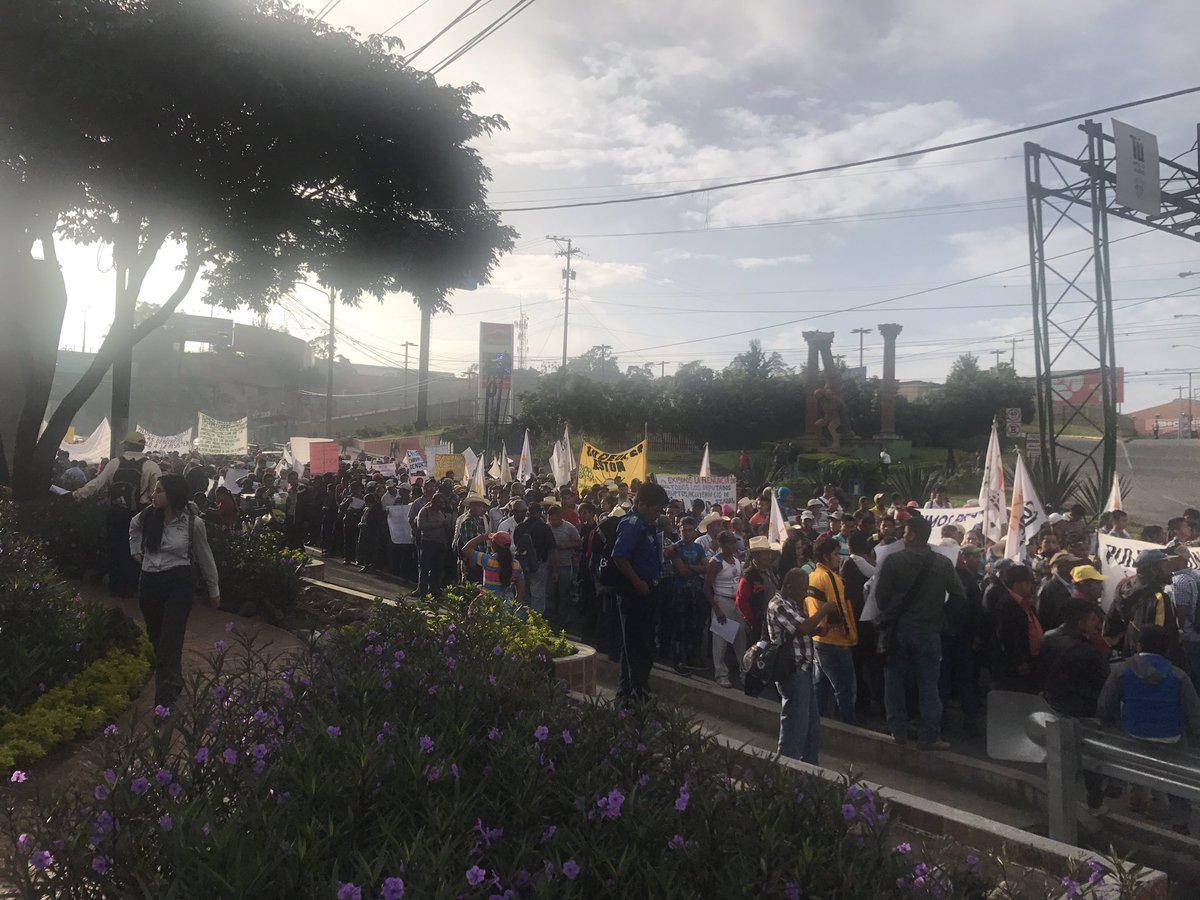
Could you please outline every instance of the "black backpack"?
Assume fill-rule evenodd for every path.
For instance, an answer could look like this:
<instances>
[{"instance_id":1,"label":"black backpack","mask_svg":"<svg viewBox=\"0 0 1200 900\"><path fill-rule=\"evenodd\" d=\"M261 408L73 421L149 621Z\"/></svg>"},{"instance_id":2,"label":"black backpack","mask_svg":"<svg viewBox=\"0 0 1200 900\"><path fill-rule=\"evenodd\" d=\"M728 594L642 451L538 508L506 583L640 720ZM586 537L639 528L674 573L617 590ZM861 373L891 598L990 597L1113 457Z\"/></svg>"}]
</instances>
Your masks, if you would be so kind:
<instances>
[{"instance_id":1,"label":"black backpack","mask_svg":"<svg viewBox=\"0 0 1200 900\"><path fill-rule=\"evenodd\" d=\"M612 555L616 542L616 529L614 529L610 540L606 534L606 540L595 562L596 579L599 584L606 587L616 587L626 583L626 579L613 562ZM639 523L645 528L645 522L639 518Z\"/></svg>"},{"instance_id":2,"label":"black backpack","mask_svg":"<svg viewBox=\"0 0 1200 900\"><path fill-rule=\"evenodd\" d=\"M146 459L129 460L122 457L109 485L109 501L112 508L125 510L131 512L136 511L140 506L142 472Z\"/></svg>"}]
</instances>

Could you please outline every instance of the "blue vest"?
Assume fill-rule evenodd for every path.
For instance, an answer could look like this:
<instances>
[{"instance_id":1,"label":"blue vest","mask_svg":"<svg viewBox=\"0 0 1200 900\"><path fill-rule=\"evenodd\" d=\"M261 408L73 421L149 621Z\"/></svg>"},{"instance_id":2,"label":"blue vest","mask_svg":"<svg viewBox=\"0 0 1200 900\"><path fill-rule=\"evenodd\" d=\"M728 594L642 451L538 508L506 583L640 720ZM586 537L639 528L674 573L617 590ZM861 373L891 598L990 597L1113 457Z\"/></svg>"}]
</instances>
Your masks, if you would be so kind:
<instances>
[{"instance_id":1,"label":"blue vest","mask_svg":"<svg viewBox=\"0 0 1200 900\"><path fill-rule=\"evenodd\" d=\"M1121 716L1122 728L1128 735L1139 738L1165 738L1176 737L1182 734L1181 686L1168 659L1157 655L1143 655L1137 658L1150 665L1164 677L1154 684L1140 679L1128 663L1121 677L1123 702Z\"/></svg>"}]
</instances>

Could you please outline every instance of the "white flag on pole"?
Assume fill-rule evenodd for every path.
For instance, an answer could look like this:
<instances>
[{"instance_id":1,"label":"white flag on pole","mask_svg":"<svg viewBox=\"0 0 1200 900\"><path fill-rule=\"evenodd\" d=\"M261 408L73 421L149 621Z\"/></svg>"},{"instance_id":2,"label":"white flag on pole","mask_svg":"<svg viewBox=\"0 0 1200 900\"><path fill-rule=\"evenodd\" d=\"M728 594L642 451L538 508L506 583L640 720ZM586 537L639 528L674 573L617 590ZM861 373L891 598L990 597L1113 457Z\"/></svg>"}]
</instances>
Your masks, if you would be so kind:
<instances>
[{"instance_id":1,"label":"white flag on pole","mask_svg":"<svg viewBox=\"0 0 1200 900\"><path fill-rule=\"evenodd\" d=\"M788 535L787 530L788 526L778 501L777 493L772 490L772 500L769 529L768 535L772 542L782 545L787 539Z\"/></svg>"},{"instance_id":2,"label":"white flag on pole","mask_svg":"<svg viewBox=\"0 0 1200 900\"><path fill-rule=\"evenodd\" d=\"M479 458L469 446L462 453L464 460L464 467L462 483L467 486L471 485L476 466Z\"/></svg>"},{"instance_id":3,"label":"white flag on pole","mask_svg":"<svg viewBox=\"0 0 1200 900\"><path fill-rule=\"evenodd\" d=\"M509 458L507 453L506 444L502 441L501 453L500 457L497 461L500 469L498 477L502 485L508 485L514 480L511 469Z\"/></svg>"},{"instance_id":4,"label":"white flag on pole","mask_svg":"<svg viewBox=\"0 0 1200 900\"><path fill-rule=\"evenodd\" d=\"M1022 457L1018 454L1014 475L1013 491L1005 553L1005 557L1019 562L1026 558L1026 545L1041 529L1048 519L1043 506L1039 499Z\"/></svg>"},{"instance_id":5,"label":"white flag on pole","mask_svg":"<svg viewBox=\"0 0 1200 900\"><path fill-rule=\"evenodd\" d=\"M469 487L471 491L480 495L486 497L486 487L484 467L484 455L479 455L476 459L470 479Z\"/></svg>"},{"instance_id":6,"label":"white flag on pole","mask_svg":"<svg viewBox=\"0 0 1200 900\"><path fill-rule=\"evenodd\" d=\"M993 423L987 451L979 497L979 506L984 510L983 521L983 536L993 542L999 541L1002 536L1007 515L1006 508L1006 489L997 426Z\"/></svg>"},{"instance_id":7,"label":"white flag on pole","mask_svg":"<svg viewBox=\"0 0 1200 900\"><path fill-rule=\"evenodd\" d=\"M556 487L562 487L570 483L571 477L571 454L567 446L561 441L557 441L554 445L552 454L549 461L555 481Z\"/></svg>"},{"instance_id":8,"label":"white flag on pole","mask_svg":"<svg viewBox=\"0 0 1200 900\"><path fill-rule=\"evenodd\" d=\"M1114 472L1112 487L1107 501L1103 511L1123 510L1123 500L1118 476Z\"/></svg>"},{"instance_id":9,"label":"white flag on pole","mask_svg":"<svg viewBox=\"0 0 1200 900\"><path fill-rule=\"evenodd\" d=\"M709 448L709 444L706 442L704 446L704 451L702 460L700 466L699 475L702 477L711 477L710 457Z\"/></svg>"},{"instance_id":10,"label":"white flag on pole","mask_svg":"<svg viewBox=\"0 0 1200 900\"><path fill-rule=\"evenodd\" d=\"M525 429L521 454L518 464L517 478L523 483L527 483L533 475L532 454L528 429Z\"/></svg>"},{"instance_id":11,"label":"white flag on pole","mask_svg":"<svg viewBox=\"0 0 1200 900\"><path fill-rule=\"evenodd\" d=\"M570 461L570 470L572 473L576 471L577 467L576 459L572 451L572 447L569 432L569 427L564 423L563 443L566 451L566 454Z\"/></svg>"}]
</instances>

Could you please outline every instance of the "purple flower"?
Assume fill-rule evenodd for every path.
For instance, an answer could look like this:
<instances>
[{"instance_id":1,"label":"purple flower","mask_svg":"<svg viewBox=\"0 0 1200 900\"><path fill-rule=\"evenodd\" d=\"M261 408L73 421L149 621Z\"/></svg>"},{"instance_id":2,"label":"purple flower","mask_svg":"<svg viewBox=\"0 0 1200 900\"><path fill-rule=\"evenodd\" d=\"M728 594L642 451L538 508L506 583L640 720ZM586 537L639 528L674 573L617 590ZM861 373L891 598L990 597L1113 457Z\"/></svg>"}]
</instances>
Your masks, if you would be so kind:
<instances>
[{"instance_id":1,"label":"purple flower","mask_svg":"<svg viewBox=\"0 0 1200 900\"><path fill-rule=\"evenodd\" d=\"M202 764L207 761L209 755L209 751L207 747L200 747L197 751L194 757L196 762Z\"/></svg>"},{"instance_id":2,"label":"purple flower","mask_svg":"<svg viewBox=\"0 0 1200 900\"><path fill-rule=\"evenodd\" d=\"M465 872L466 879L471 886L476 886L482 883L486 877L486 871L478 866L473 866Z\"/></svg>"},{"instance_id":3,"label":"purple flower","mask_svg":"<svg viewBox=\"0 0 1200 900\"><path fill-rule=\"evenodd\" d=\"M173 822L169 814L164 814L158 819L158 823L165 831L169 832L173 830Z\"/></svg>"},{"instance_id":4,"label":"purple flower","mask_svg":"<svg viewBox=\"0 0 1200 900\"><path fill-rule=\"evenodd\" d=\"M149 789L150 783L146 778L140 776L132 781L130 787L131 790L134 794L139 795L143 794Z\"/></svg>"},{"instance_id":5,"label":"purple flower","mask_svg":"<svg viewBox=\"0 0 1200 900\"><path fill-rule=\"evenodd\" d=\"M41 871L53 864L54 859L51 853L45 850L39 850L32 853L30 861L34 868Z\"/></svg>"},{"instance_id":6,"label":"purple flower","mask_svg":"<svg viewBox=\"0 0 1200 900\"><path fill-rule=\"evenodd\" d=\"M650 778L648 774L643 773L643 774L639 776L638 782L637 782L640 787L644 787L648 785Z\"/></svg>"},{"instance_id":7,"label":"purple flower","mask_svg":"<svg viewBox=\"0 0 1200 900\"><path fill-rule=\"evenodd\" d=\"M224 687L218 685L214 687L212 692L215 698L219 701L223 701L226 697L228 693Z\"/></svg>"},{"instance_id":8,"label":"purple flower","mask_svg":"<svg viewBox=\"0 0 1200 900\"><path fill-rule=\"evenodd\" d=\"M340 727L335 725L331 725L326 728L326 733L331 737L336 738L341 736L341 731Z\"/></svg>"},{"instance_id":9,"label":"purple flower","mask_svg":"<svg viewBox=\"0 0 1200 900\"><path fill-rule=\"evenodd\" d=\"M549 734L548 728L544 725L539 725L534 732L534 737L538 742L542 742L546 740Z\"/></svg>"},{"instance_id":10,"label":"purple flower","mask_svg":"<svg viewBox=\"0 0 1200 900\"><path fill-rule=\"evenodd\" d=\"M489 674L487 677L488 684L492 686L496 686L497 682L497 678L495 674Z\"/></svg>"},{"instance_id":11,"label":"purple flower","mask_svg":"<svg viewBox=\"0 0 1200 900\"><path fill-rule=\"evenodd\" d=\"M853 821L857 815L857 810L853 804L844 804L840 809L844 819L848 822Z\"/></svg>"},{"instance_id":12,"label":"purple flower","mask_svg":"<svg viewBox=\"0 0 1200 900\"><path fill-rule=\"evenodd\" d=\"M171 772L165 769L160 768L156 773L154 777L157 784L161 787L165 786L171 783L173 779L173 776Z\"/></svg>"},{"instance_id":13,"label":"purple flower","mask_svg":"<svg viewBox=\"0 0 1200 900\"><path fill-rule=\"evenodd\" d=\"M439 685L432 685L427 689L427 693L432 696L437 694L439 690Z\"/></svg>"},{"instance_id":14,"label":"purple flower","mask_svg":"<svg viewBox=\"0 0 1200 900\"><path fill-rule=\"evenodd\" d=\"M421 735L419 742L421 750L426 753L432 753L435 744L432 738L427 735Z\"/></svg>"},{"instance_id":15,"label":"purple flower","mask_svg":"<svg viewBox=\"0 0 1200 900\"><path fill-rule=\"evenodd\" d=\"M262 724L266 722L268 718L268 716L263 709L260 708L254 713L253 718L257 723Z\"/></svg>"},{"instance_id":16,"label":"purple flower","mask_svg":"<svg viewBox=\"0 0 1200 900\"><path fill-rule=\"evenodd\" d=\"M685 840L681 835L677 834L668 840L667 847L672 850L683 849L685 845Z\"/></svg>"},{"instance_id":17,"label":"purple flower","mask_svg":"<svg viewBox=\"0 0 1200 900\"><path fill-rule=\"evenodd\" d=\"M541 843L546 843L553 839L557 831L557 825L550 825L544 832L541 839Z\"/></svg>"},{"instance_id":18,"label":"purple flower","mask_svg":"<svg viewBox=\"0 0 1200 900\"><path fill-rule=\"evenodd\" d=\"M104 785L97 785L94 790L94 796L97 801L104 801L108 799L110 795L110 791L108 787Z\"/></svg>"},{"instance_id":19,"label":"purple flower","mask_svg":"<svg viewBox=\"0 0 1200 900\"><path fill-rule=\"evenodd\" d=\"M236 763L238 758L237 751L232 748L228 748L223 751L222 756L223 759L227 764L232 765Z\"/></svg>"},{"instance_id":20,"label":"purple flower","mask_svg":"<svg viewBox=\"0 0 1200 900\"><path fill-rule=\"evenodd\" d=\"M14 784L25 783L28 779L27 773L21 770L14 770L10 777L10 782Z\"/></svg>"},{"instance_id":21,"label":"purple flower","mask_svg":"<svg viewBox=\"0 0 1200 900\"><path fill-rule=\"evenodd\" d=\"M391 680L384 681L382 686L385 691L389 691L392 690L393 684Z\"/></svg>"},{"instance_id":22,"label":"purple flower","mask_svg":"<svg viewBox=\"0 0 1200 900\"><path fill-rule=\"evenodd\" d=\"M101 834L106 834L113 830L116 821L108 810L102 810L98 815L96 821L96 830Z\"/></svg>"},{"instance_id":23,"label":"purple flower","mask_svg":"<svg viewBox=\"0 0 1200 900\"><path fill-rule=\"evenodd\" d=\"M1061 880L1061 884L1065 891L1066 898L1074 898L1080 896L1079 886L1075 881L1068 876L1064 876Z\"/></svg>"},{"instance_id":24,"label":"purple flower","mask_svg":"<svg viewBox=\"0 0 1200 900\"><path fill-rule=\"evenodd\" d=\"M28 848L29 842L29 835L26 833L22 833L18 836L17 845L18 850L23 852Z\"/></svg>"},{"instance_id":25,"label":"purple flower","mask_svg":"<svg viewBox=\"0 0 1200 900\"><path fill-rule=\"evenodd\" d=\"M929 872L929 865L923 862L916 865L913 870L914 877L925 877Z\"/></svg>"},{"instance_id":26,"label":"purple flower","mask_svg":"<svg viewBox=\"0 0 1200 900\"><path fill-rule=\"evenodd\" d=\"M980 858L972 854L968 854L965 861L968 868L973 872L978 870L980 866Z\"/></svg>"},{"instance_id":27,"label":"purple flower","mask_svg":"<svg viewBox=\"0 0 1200 900\"><path fill-rule=\"evenodd\" d=\"M493 647L493 655L497 657L502 656L504 652L502 647L498 645Z\"/></svg>"},{"instance_id":28,"label":"purple flower","mask_svg":"<svg viewBox=\"0 0 1200 900\"><path fill-rule=\"evenodd\" d=\"M114 724L109 724L104 730L104 735L108 737L112 737L117 735L119 731L118 726Z\"/></svg>"},{"instance_id":29,"label":"purple flower","mask_svg":"<svg viewBox=\"0 0 1200 900\"><path fill-rule=\"evenodd\" d=\"M99 855L94 857L91 863L91 867L98 875L104 875L108 870L111 864L111 859L105 856Z\"/></svg>"},{"instance_id":30,"label":"purple flower","mask_svg":"<svg viewBox=\"0 0 1200 900\"><path fill-rule=\"evenodd\" d=\"M607 796L600 798L597 802L597 806L601 808L601 817L607 819L613 819L621 817L622 807L625 798L619 788L614 787Z\"/></svg>"},{"instance_id":31,"label":"purple flower","mask_svg":"<svg viewBox=\"0 0 1200 900\"><path fill-rule=\"evenodd\" d=\"M117 778L115 771L110 768L103 771L103 776L106 782L111 786L116 786Z\"/></svg>"},{"instance_id":32,"label":"purple flower","mask_svg":"<svg viewBox=\"0 0 1200 900\"><path fill-rule=\"evenodd\" d=\"M446 661L447 667L452 670L456 668L457 663L455 658L449 657Z\"/></svg>"},{"instance_id":33,"label":"purple flower","mask_svg":"<svg viewBox=\"0 0 1200 900\"><path fill-rule=\"evenodd\" d=\"M226 650L227 646L226 642L222 640L219 640L214 643L214 649L218 651L222 651Z\"/></svg>"},{"instance_id":34,"label":"purple flower","mask_svg":"<svg viewBox=\"0 0 1200 900\"><path fill-rule=\"evenodd\" d=\"M177 782L172 782L169 786L167 790L168 793L171 798L177 798L182 792L182 786Z\"/></svg>"},{"instance_id":35,"label":"purple flower","mask_svg":"<svg viewBox=\"0 0 1200 900\"><path fill-rule=\"evenodd\" d=\"M1090 870L1088 881L1089 885L1097 885L1103 880L1104 874L1104 868L1099 860L1092 858L1088 863Z\"/></svg>"},{"instance_id":36,"label":"purple flower","mask_svg":"<svg viewBox=\"0 0 1200 900\"><path fill-rule=\"evenodd\" d=\"M689 792L685 789L681 789L674 805L676 810L681 812L687 809L690 797Z\"/></svg>"},{"instance_id":37,"label":"purple flower","mask_svg":"<svg viewBox=\"0 0 1200 900\"><path fill-rule=\"evenodd\" d=\"M257 759L252 763L251 770L254 775L259 776L265 772L266 766L265 760Z\"/></svg>"},{"instance_id":38,"label":"purple flower","mask_svg":"<svg viewBox=\"0 0 1200 900\"><path fill-rule=\"evenodd\" d=\"M164 719L170 716L171 712L170 708L160 704L155 706L154 712L155 718Z\"/></svg>"},{"instance_id":39,"label":"purple flower","mask_svg":"<svg viewBox=\"0 0 1200 900\"><path fill-rule=\"evenodd\" d=\"M437 781L440 776L440 769L436 766L428 766L425 772L427 782Z\"/></svg>"},{"instance_id":40,"label":"purple flower","mask_svg":"<svg viewBox=\"0 0 1200 900\"><path fill-rule=\"evenodd\" d=\"M784 893L787 900L800 900L801 895L799 885L795 882L790 881L785 884Z\"/></svg>"},{"instance_id":41,"label":"purple flower","mask_svg":"<svg viewBox=\"0 0 1200 900\"><path fill-rule=\"evenodd\" d=\"M579 865L572 859L562 864L562 874L569 880L574 880L578 875L580 871Z\"/></svg>"},{"instance_id":42,"label":"purple flower","mask_svg":"<svg viewBox=\"0 0 1200 900\"><path fill-rule=\"evenodd\" d=\"M345 883L340 883L337 895L337 900L361 900L362 896L361 888L352 883L349 882Z\"/></svg>"},{"instance_id":43,"label":"purple flower","mask_svg":"<svg viewBox=\"0 0 1200 900\"><path fill-rule=\"evenodd\" d=\"M383 882L380 892L381 900L400 900L404 897L405 889L405 885L402 879L398 877L389 877Z\"/></svg>"},{"instance_id":44,"label":"purple flower","mask_svg":"<svg viewBox=\"0 0 1200 900\"><path fill-rule=\"evenodd\" d=\"M569 730L565 729L562 732L562 740L565 745L569 745L573 744L573 738Z\"/></svg>"},{"instance_id":45,"label":"purple flower","mask_svg":"<svg viewBox=\"0 0 1200 900\"><path fill-rule=\"evenodd\" d=\"M264 758L268 754L268 750L265 744L259 743L252 746L251 753L254 758L260 760Z\"/></svg>"},{"instance_id":46,"label":"purple flower","mask_svg":"<svg viewBox=\"0 0 1200 900\"><path fill-rule=\"evenodd\" d=\"M232 633L234 629L234 624L231 620L230 622L226 623L225 628L226 633Z\"/></svg>"},{"instance_id":47,"label":"purple flower","mask_svg":"<svg viewBox=\"0 0 1200 900\"><path fill-rule=\"evenodd\" d=\"M907 842L899 843L894 849L894 852L901 854L906 854L911 852L912 848L911 844Z\"/></svg>"}]
</instances>

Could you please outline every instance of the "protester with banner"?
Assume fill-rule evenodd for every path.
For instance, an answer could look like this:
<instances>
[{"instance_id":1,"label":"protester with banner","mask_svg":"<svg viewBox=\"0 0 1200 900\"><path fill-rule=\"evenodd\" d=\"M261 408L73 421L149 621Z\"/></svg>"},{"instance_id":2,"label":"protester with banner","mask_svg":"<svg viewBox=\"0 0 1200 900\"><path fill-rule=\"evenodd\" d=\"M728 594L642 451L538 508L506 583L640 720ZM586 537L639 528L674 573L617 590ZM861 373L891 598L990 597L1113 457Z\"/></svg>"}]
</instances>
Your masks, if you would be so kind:
<instances>
[{"instance_id":1,"label":"protester with banner","mask_svg":"<svg viewBox=\"0 0 1200 900\"><path fill-rule=\"evenodd\" d=\"M603 484L608 480L620 477L626 485L631 484L634 479L645 482L647 470L646 442L643 441L624 451L617 453L607 453L585 441L582 446L578 467L577 484L581 491L590 489L594 484Z\"/></svg>"}]
</instances>

